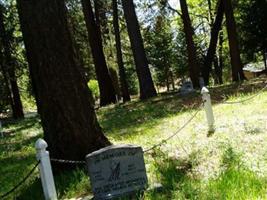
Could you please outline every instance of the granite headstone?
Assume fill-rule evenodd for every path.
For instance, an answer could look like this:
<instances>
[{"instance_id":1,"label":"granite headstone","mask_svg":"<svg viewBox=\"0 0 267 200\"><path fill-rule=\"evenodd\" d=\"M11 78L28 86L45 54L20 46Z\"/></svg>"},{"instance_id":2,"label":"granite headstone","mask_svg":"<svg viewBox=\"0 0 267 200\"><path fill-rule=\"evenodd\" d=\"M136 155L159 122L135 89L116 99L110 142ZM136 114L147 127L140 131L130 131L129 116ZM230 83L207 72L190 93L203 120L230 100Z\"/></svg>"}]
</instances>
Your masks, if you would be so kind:
<instances>
[{"instance_id":1,"label":"granite headstone","mask_svg":"<svg viewBox=\"0 0 267 200\"><path fill-rule=\"evenodd\" d=\"M148 184L144 160L143 155L143 151L141 147L132 145L114 145L104 148L87 155L86 158L92 189L94 195L94 199L110 199L123 196L129 194L139 191L145 190Z\"/></svg>"}]
</instances>

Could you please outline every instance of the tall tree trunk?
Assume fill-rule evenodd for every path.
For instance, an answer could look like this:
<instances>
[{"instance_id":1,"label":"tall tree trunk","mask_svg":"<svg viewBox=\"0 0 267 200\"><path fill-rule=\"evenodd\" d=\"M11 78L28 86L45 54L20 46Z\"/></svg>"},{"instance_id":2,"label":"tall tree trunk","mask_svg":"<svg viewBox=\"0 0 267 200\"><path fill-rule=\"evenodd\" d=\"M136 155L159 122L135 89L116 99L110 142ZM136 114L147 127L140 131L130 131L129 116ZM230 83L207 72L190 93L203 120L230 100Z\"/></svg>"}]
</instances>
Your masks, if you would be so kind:
<instances>
[{"instance_id":1,"label":"tall tree trunk","mask_svg":"<svg viewBox=\"0 0 267 200\"><path fill-rule=\"evenodd\" d=\"M175 90L175 83L173 73L174 72L170 71L170 75L172 87L173 90Z\"/></svg>"},{"instance_id":2,"label":"tall tree trunk","mask_svg":"<svg viewBox=\"0 0 267 200\"><path fill-rule=\"evenodd\" d=\"M186 39L188 56L188 61L190 76L191 82L192 80L193 86L194 88L198 88L200 87L199 82L200 72L200 68L199 64L197 60L196 49L193 39L194 32L192 27L191 20L189 14L186 0L180 0L180 4L182 13L182 19L184 26L184 30Z\"/></svg>"},{"instance_id":3,"label":"tall tree trunk","mask_svg":"<svg viewBox=\"0 0 267 200\"><path fill-rule=\"evenodd\" d=\"M219 32L221 29L223 17L223 0L219 0L218 3L217 10L217 14L212 28L211 33L210 41L208 51L204 61L203 74L205 85L208 85L209 83L209 79L211 68L212 63L214 60L218 38Z\"/></svg>"},{"instance_id":4,"label":"tall tree trunk","mask_svg":"<svg viewBox=\"0 0 267 200\"><path fill-rule=\"evenodd\" d=\"M225 15L226 17L226 22L228 37L229 44L230 50L231 61L232 69L232 80L235 81L245 80L245 77L243 71L243 65L241 61L237 35L235 19L234 18L233 9L231 0L224 0L223 2Z\"/></svg>"},{"instance_id":5,"label":"tall tree trunk","mask_svg":"<svg viewBox=\"0 0 267 200\"><path fill-rule=\"evenodd\" d=\"M165 78L165 79L167 90L168 93L170 91L170 87L168 86L170 86L169 79L169 72L170 72L168 64L166 61L166 60L165 56L163 59L165 60L163 60L164 64Z\"/></svg>"},{"instance_id":6,"label":"tall tree trunk","mask_svg":"<svg viewBox=\"0 0 267 200\"><path fill-rule=\"evenodd\" d=\"M121 93L123 98L123 102L131 101L128 88L128 84L126 79L126 75L124 65L122 54L121 45L120 31L119 26L118 11L117 0L112 0L113 12L113 25L115 37L116 45L116 49L117 61L119 70L120 84Z\"/></svg>"},{"instance_id":7,"label":"tall tree trunk","mask_svg":"<svg viewBox=\"0 0 267 200\"><path fill-rule=\"evenodd\" d=\"M150 71L148 65L148 61L145 53L143 41L141 34L140 29L135 10L133 0L122 0L122 3L125 17L127 25L127 28L130 40L134 58L139 83L140 93L140 99L146 99L157 95L153 82Z\"/></svg>"},{"instance_id":8,"label":"tall tree trunk","mask_svg":"<svg viewBox=\"0 0 267 200\"><path fill-rule=\"evenodd\" d=\"M99 84L100 94L100 105L103 106L111 103L115 103L116 99L115 90L110 77L103 50L101 35L100 27L99 23L96 23L95 15L94 15L92 7L90 0L82 0L83 13L84 13L88 34L89 41L93 57L95 68L97 79Z\"/></svg>"},{"instance_id":9,"label":"tall tree trunk","mask_svg":"<svg viewBox=\"0 0 267 200\"><path fill-rule=\"evenodd\" d=\"M214 17L212 11L212 9L211 0L207 0L208 4L209 12L209 16L210 24L213 24L214 22ZM219 1L220 1L221 0L219 0Z\"/></svg>"},{"instance_id":10,"label":"tall tree trunk","mask_svg":"<svg viewBox=\"0 0 267 200\"><path fill-rule=\"evenodd\" d=\"M222 79L223 73L223 38L224 40L223 35L223 31L221 30L219 34L219 51L218 56L219 54L219 67L220 73L219 80L220 84L223 84L223 77Z\"/></svg>"},{"instance_id":11,"label":"tall tree trunk","mask_svg":"<svg viewBox=\"0 0 267 200\"><path fill-rule=\"evenodd\" d=\"M219 59L217 55L215 55L213 63L214 63L215 79L215 84L222 84L222 71L219 64Z\"/></svg>"},{"instance_id":12,"label":"tall tree trunk","mask_svg":"<svg viewBox=\"0 0 267 200\"><path fill-rule=\"evenodd\" d=\"M11 95L10 100L12 100L11 106L13 114L13 118L17 119L22 118L24 118L23 108L21 100L18 86L15 71L15 64L11 54L11 46L8 35L7 34L4 23L3 9L4 9L2 5L0 5L0 35L3 47L4 53L4 59L5 61L2 66L4 70L3 71L7 80L8 87Z\"/></svg>"},{"instance_id":13,"label":"tall tree trunk","mask_svg":"<svg viewBox=\"0 0 267 200\"><path fill-rule=\"evenodd\" d=\"M108 140L104 135L98 123L93 106L92 94L88 88L84 75L80 71L75 53L74 45L67 22L66 9L64 1L52 0L17 0L20 22L26 49L32 79L35 84L38 98L37 105L39 109L44 131L44 137L48 144L51 157L72 160L83 160L86 155L91 152L110 144Z\"/></svg>"},{"instance_id":14,"label":"tall tree trunk","mask_svg":"<svg viewBox=\"0 0 267 200\"><path fill-rule=\"evenodd\" d=\"M5 68L4 65L3 58L4 58L1 47L0 48L0 64L4 80L4 84L3 84L5 87L7 94L6 98L9 103L11 107L12 111L15 110L14 106L14 102L13 102L11 90L9 81L8 77L8 73L7 73Z\"/></svg>"},{"instance_id":15,"label":"tall tree trunk","mask_svg":"<svg viewBox=\"0 0 267 200\"><path fill-rule=\"evenodd\" d=\"M263 50L262 52L264 65L265 66L265 70L267 70L267 62L266 58L267 60L266 56L266 52Z\"/></svg>"}]
</instances>

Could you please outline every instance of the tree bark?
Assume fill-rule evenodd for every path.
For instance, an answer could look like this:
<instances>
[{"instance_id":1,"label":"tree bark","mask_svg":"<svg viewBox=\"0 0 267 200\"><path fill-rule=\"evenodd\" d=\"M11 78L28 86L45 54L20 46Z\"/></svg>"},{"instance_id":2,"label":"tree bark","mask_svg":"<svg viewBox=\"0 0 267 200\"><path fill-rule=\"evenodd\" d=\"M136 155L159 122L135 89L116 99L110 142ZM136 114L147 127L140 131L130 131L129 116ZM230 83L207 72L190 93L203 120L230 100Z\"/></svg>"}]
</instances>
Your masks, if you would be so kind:
<instances>
[{"instance_id":1,"label":"tree bark","mask_svg":"<svg viewBox=\"0 0 267 200\"><path fill-rule=\"evenodd\" d=\"M213 64L214 63L215 79L215 84L222 84L222 69L220 68L221 66L219 64L219 60L217 56L218 55L215 55L214 60Z\"/></svg>"},{"instance_id":2,"label":"tree bark","mask_svg":"<svg viewBox=\"0 0 267 200\"><path fill-rule=\"evenodd\" d=\"M223 77L222 79L223 73L223 38L224 40L223 35L223 31L220 31L219 36L219 54L218 52L219 58L219 67L220 73L219 80L220 84L223 84Z\"/></svg>"},{"instance_id":3,"label":"tree bark","mask_svg":"<svg viewBox=\"0 0 267 200\"><path fill-rule=\"evenodd\" d=\"M136 67L137 74L139 83L140 93L140 99L146 99L157 95L153 82L150 71L148 66L148 62L144 48L143 40L141 34L140 29L135 10L133 0L122 0L122 3L125 17L127 25L127 28L131 44L131 47Z\"/></svg>"},{"instance_id":4,"label":"tree bark","mask_svg":"<svg viewBox=\"0 0 267 200\"><path fill-rule=\"evenodd\" d=\"M123 101L124 103L131 100L130 97L128 88L128 84L126 79L126 75L124 65L122 54L121 45L120 31L119 26L118 11L117 0L112 0L113 12L113 25L115 37L116 45L116 49L117 61L119 70L120 84L121 92L123 99Z\"/></svg>"},{"instance_id":5,"label":"tree bark","mask_svg":"<svg viewBox=\"0 0 267 200\"><path fill-rule=\"evenodd\" d=\"M112 103L116 103L116 99L115 90L111 80L106 62L103 50L101 34L100 27L99 23L96 23L96 19L94 14L90 0L82 0L82 4L83 10L84 15L87 28L89 41L91 49L94 62L97 79L99 84L100 94L100 106L103 106Z\"/></svg>"},{"instance_id":6,"label":"tree bark","mask_svg":"<svg viewBox=\"0 0 267 200\"><path fill-rule=\"evenodd\" d=\"M170 71L171 82L173 91L175 90L175 83L173 73L174 72Z\"/></svg>"},{"instance_id":7,"label":"tree bark","mask_svg":"<svg viewBox=\"0 0 267 200\"><path fill-rule=\"evenodd\" d=\"M5 76L10 96L10 102L13 114L13 118L17 119L22 118L24 118L23 108L21 100L15 72L15 64L11 54L11 45L6 30L4 23L3 7L4 6L0 5L0 36L3 47L4 53L4 60L2 68L3 68L3 73L5 73Z\"/></svg>"},{"instance_id":8,"label":"tree bark","mask_svg":"<svg viewBox=\"0 0 267 200\"><path fill-rule=\"evenodd\" d=\"M214 60L216 49L219 33L219 32L221 29L223 17L223 0L219 0L218 3L217 10L217 14L212 28L211 33L210 41L208 51L204 61L203 74L205 85L209 85L209 79L211 68L212 63Z\"/></svg>"},{"instance_id":9,"label":"tree bark","mask_svg":"<svg viewBox=\"0 0 267 200\"><path fill-rule=\"evenodd\" d=\"M243 72L243 65L241 61L237 35L235 19L234 18L233 9L231 0L224 0L223 2L225 15L226 17L226 23L228 36L228 40L230 49L231 62L232 68L232 80L236 82L237 81L244 80L246 79Z\"/></svg>"},{"instance_id":10,"label":"tree bark","mask_svg":"<svg viewBox=\"0 0 267 200\"><path fill-rule=\"evenodd\" d=\"M266 60L266 52L264 50L262 51L262 55L263 55L263 62L264 62L265 70L267 70L267 60ZM267 71L266 72L267 72Z\"/></svg>"},{"instance_id":11,"label":"tree bark","mask_svg":"<svg viewBox=\"0 0 267 200\"><path fill-rule=\"evenodd\" d=\"M51 157L70 160L83 160L86 155L91 152L111 144L104 135L98 123L94 110L92 96L84 76L80 71L75 53L73 42L67 22L66 9L64 1L52 0L17 0L20 22L32 79L35 84L38 98L37 105L39 109L44 133L44 137L48 144Z\"/></svg>"},{"instance_id":12,"label":"tree bark","mask_svg":"<svg viewBox=\"0 0 267 200\"><path fill-rule=\"evenodd\" d=\"M199 82L200 72L200 68L199 64L197 60L196 49L193 39L194 32L191 24L191 20L189 14L186 0L180 0L180 4L182 13L182 20L183 22L185 35L186 39L188 56L188 61L190 76L191 82L192 80L193 86L194 88L198 88L200 87Z\"/></svg>"},{"instance_id":13,"label":"tree bark","mask_svg":"<svg viewBox=\"0 0 267 200\"><path fill-rule=\"evenodd\" d=\"M3 84L6 90L7 94L6 99L8 103L9 101L9 103L13 112L14 108L15 110L13 101L12 97L10 85L8 77L8 74L5 69L3 59L4 58L1 47L0 50L0 64L4 80L4 84Z\"/></svg>"}]
</instances>

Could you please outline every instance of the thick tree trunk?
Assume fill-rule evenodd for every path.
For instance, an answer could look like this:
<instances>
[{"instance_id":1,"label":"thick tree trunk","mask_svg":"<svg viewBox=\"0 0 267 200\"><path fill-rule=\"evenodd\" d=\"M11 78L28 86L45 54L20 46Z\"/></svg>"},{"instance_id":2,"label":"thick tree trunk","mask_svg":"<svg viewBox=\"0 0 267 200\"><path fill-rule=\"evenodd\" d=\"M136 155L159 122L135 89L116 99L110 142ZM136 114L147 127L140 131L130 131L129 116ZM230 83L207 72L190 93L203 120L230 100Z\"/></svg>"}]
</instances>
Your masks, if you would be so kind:
<instances>
[{"instance_id":1,"label":"thick tree trunk","mask_svg":"<svg viewBox=\"0 0 267 200\"><path fill-rule=\"evenodd\" d=\"M241 61L237 35L235 19L234 18L233 9L231 0L224 0L223 2L225 15L226 17L226 22L228 37L229 44L230 50L231 61L232 69L232 80L235 81L245 80L245 77L243 71L243 65Z\"/></svg>"},{"instance_id":2,"label":"thick tree trunk","mask_svg":"<svg viewBox=\"0 0 267 200\"><path fill-rule=\"evenodd\" d=\"M188 56L188 61L190 76L191 82L192 80L193 86L194 88L198 88L200 87L199 82L200 72L200 68L199 64L197 60L196 49L193 39L194 32L191 24L191 20L189 14L186 0L180 0L180 4L182 13L182 19L184 26L184 30L186 39Z\"/></svg>"},{"instance_id":3,"label":"thick tree trunk","mask_svg":"<svg viewBox=\"0 0 267 200\"><path fill-rule=\"evenodd\" d=\"M140 93L140 98L142 99L146 99L157 95L153 82L150 71L148 65L148 61L145 53L144 46L136 14L134 6L133 0L122 0L122 3L125 17L127 25L127 28L130 40L134 58L139 83Z\"/></svg>"},{"instance_id":4,"label":"thick tree trunk","mask_svg":"<svg viewBox=\"0 0 267 200\"><path fill-rule=\"evenodd\" d=\"M84 76L81 72L78 66L73 43L67 22L66 9L64 1L52 0L17 0L20 22L26 49L31 75L36 88L38 98L37 105L39 109L44 131L44 137L48 144L51 157L72 160L84 160L85 155L100 148L104 147L110 144L108 140L104 135L97 121L93 106L92 96Z\"/></svg>"},{"instance_id":5,"label":"thick tree trunk","mask_svg":"<svg viewBox=\"0 0 267 200\"><path fill-rule=\"evenodd\" d=\"M97 79L99 84L100 94L100 105L103 106L111 103L115 103L116 101L115 90L111 80L106 62L103 50L101 35L100 27L99 23L96 23L95 15L94 15L92 7L90 0L82 0L83 13L84 13L88 34L89 41L93 57Z\"/></svg>"},{"instance_id":6,"label":"thick tree trunk","mask_svg":"<svg viewBox=\"0 0 267 200\"><path fill-rule=\"evenodd\" d=\"M117 0L112 0L113 10L113 25L115 37L116 45L116 49L117 61L119 70L120 84L121 93L123 98L123 102L131 101L128 88L128 84L126 79L126 75L124 65L122 54L121 45L120 31L119 26L118 11Z\"/></svg>"},{"instance_id":7,"label":"thick tree trunk","mask_svg":"<svg viewBox=\"0 0 267 200\"><path fill-rule=\"evenodd\" d=\"M0 6L0 36L3 47L4 53L4 60L2 68L3 66L3 71L7 80L7 87L9 88L10 98L10 102L13 114L13 118L17 119L22 118L24 118L23 108L21 100L18 86L16 77L14 64L13 59L11 53L11 47L10 43L5 27L4 23L3 8L1 4Z\"/></svg>"},{"instance_id":8,"label":"thick tree trunk","mask_svg":"<svg viewBox=\"0 0 267 200\"><path fill-rule=\"evenodd\" d=\"M219 32L221 29L223 17L223 5L222 1L224 0L219 0L217 8L217 14L212 28L211 33L210 41L208 51L204 61L203 74L205 85L208 85L209 83L209 79L211 68L212 63L214 60L216 49L219 33Z\"/></svg>"}]
</instances>

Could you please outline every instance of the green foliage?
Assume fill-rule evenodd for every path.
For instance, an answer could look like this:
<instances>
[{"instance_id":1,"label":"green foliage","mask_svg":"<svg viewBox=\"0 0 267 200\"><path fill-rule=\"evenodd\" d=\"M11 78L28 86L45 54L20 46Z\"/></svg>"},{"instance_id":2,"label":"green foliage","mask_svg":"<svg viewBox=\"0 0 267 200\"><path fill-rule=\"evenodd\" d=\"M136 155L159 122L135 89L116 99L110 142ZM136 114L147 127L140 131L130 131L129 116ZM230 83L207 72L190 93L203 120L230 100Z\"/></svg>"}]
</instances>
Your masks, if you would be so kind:
<instances>
[{"instance_id":1,"label":"green foliage","mask_svg":"<svg viewBox=\"0 0 267 200\"><path fill-rule=\"evenodd\" d=\"M88 86L89 88L92 92L94 99L96 100L100 98L100 94L98 82L97 80L91 80L88 82Z\"/></svg>"},{"instance_id":2,"label":"green foliage","mask_svg":"<svg viewBox=\"0 0 267 200\"><path fill-rule=\"evenodd\" d=\"M267 4L266 0L253 0L249 1L245 0L240 0L238 1L239 5L239 21L241 32L240 31L241 43L242 51L246 56L249 61L255 61L255 54L262 51L265 52L267 51L267 37L266 39L267 31L267 14L266 12L267 8Z\"/></svg>"},{"instance_id":3,"label":"green foliage","mask_svg":"<svg viewBox=\"0 0 267 200\"><path fill-rule=\"evenodd\" d=\"M171 31L170 23L163 15L159 15L156 19L154 26L151 30L146 30L146 35L147 51L149 60L156 74L156 84L160 86L166 86L169 90L169 86L171 82L171 78L174 76L172 71L173 66L175 65L174 60L175 54L173 42L174 39L173 34Z\"/></svg>"}]
</instances>

